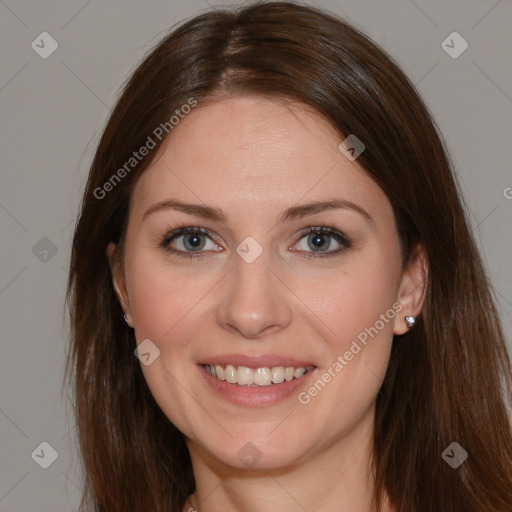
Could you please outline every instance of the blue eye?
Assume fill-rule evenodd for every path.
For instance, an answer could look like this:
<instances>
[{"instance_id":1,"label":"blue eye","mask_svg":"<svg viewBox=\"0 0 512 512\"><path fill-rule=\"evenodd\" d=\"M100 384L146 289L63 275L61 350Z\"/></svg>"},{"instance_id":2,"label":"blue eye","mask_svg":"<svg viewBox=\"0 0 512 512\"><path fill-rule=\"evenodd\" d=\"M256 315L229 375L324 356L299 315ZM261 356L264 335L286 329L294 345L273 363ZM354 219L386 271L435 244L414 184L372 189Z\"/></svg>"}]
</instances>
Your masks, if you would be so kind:
<instances>
[{"instance_id":1,"label":"blue eye","mask_svg":"<svg viewBox=\"0 0 512 512\"><path fill-rule=\"evenodd\" d=\"M165 235L160 244L164 249L180 257L189 258L202 258L210 251L220 252L219 246L213 242L212 238L208 230L197 227L181 227ZM309 259L322 257L333 256L343 252L352 246L352 242L347 236L332 228L324 226L311 227L302 233L298 243L306 239L307 247L294 252L304 253L302 256ZM336 250L332 250L332 240L340 246ZM173 246L172 243L177 241L180 247ZM212 245L208 248L208 240Z\"/></svg>"},{"instance_id":2,"label":"blue eye","mask_svg":"<svg viewBox=\"0 0 512 512\"><path fill-rule=\"evenodd\" d=\"M167 250L181 257L190 258L195 258L202 257L205 255L203 250L207 245L203 238L206 237L210 238L208 231L202 228L190 227L183 227L169 233L162 241L161 245ZM177 249L171 246L171 242L182 239L181 244L184 249Z\"/></svg>"},{"instance_id":3,"label":"blue eye","mask_svg":"<svg viewBox=\"0 0 512 512\"><path fill-rule=\"evenodd\" d=\"M343 252L352 246L352 241L347 236L332 228L322 226L317 227L310 227L302 236L299 241L306 240L307 244L307 247L313 249L308 255L307 252L303 256L310 259L313 258L333 256ZM340 245L339 249L327 251L332 247L331 239L334 239L336 243Z\"/></svg>"}]
</instances>

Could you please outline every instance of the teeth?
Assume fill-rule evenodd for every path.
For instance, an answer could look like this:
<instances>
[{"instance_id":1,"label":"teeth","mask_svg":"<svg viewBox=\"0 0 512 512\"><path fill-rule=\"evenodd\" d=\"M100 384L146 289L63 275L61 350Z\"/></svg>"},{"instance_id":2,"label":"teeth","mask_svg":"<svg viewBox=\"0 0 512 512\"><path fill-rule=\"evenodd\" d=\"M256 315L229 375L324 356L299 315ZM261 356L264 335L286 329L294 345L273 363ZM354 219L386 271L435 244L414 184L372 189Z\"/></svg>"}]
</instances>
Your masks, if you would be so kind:
<instances>
[{"instance_id":1,"label":"teeth","mask_svg":"<svg viewBox=\"0 0 512 512\"><path fill-rule=\"evenodd\" d=\"M220 380L224 380L230 383L245 386L259 387L282 383L285 381L289 381L300 378L309 371L313 369L313 366L303 367L285 367L281 366L269 368L267 367L251 368L243 366L225 365L204 365L208 374Z\"/></svg>"},{"instance_id":2,"label":"teeth","mask_svg":"<svg viewBox=\"0 0 512 512\"><path fill-rule=\"evenodd\" d=\"M220 380L225 380L224 371L221 365L215 365L214 367L215 369L216 377ZM211 369L211 366L210 367ZM213 372L212 373L213 375Z\"/></svg>"},{"instance_id":3,"label":"teeth","mask_svg":"<svg viewBox=\"0 0 512 512\"><path fill-rule=\"evenodd\" d=\"M294 375L294 368L292 367L286 367L284 374L284 377L286 381L290 381L293 379Z\"/></svg>"},{"instance_id":4,"label":"teeth","mask_svg":"<svg viewBox=\"0 0 512 512\"><path fill-rule=\"evenodd\" d=\"M267 386L271 384L271 373L269 368L265 367L260 367L262 368L257 368L254 372L253 370L254 378L254 384L256 385L263 386Z\"/></svg>"},{"instance_id":5,"label":"teeth","mask_svg":"<svg viewBox=\"0 0 512 512\"><path fill-rule=\"evenodd\" d=\"M303 367L299 367L294 370L294 378L299 378L303 376L306 371L307 370Z\"/></svg>"},{"instance_id":6,"label":"teeth","mask_svg":"<svg viewBox=\"0 0 512 512\"><path fill-rule=\"evenodd\" d=\"M272 373L272 381L274 384L278 384L283 382L284 381L285 371L284 367L273 367L271 371Z\"/></svg>"},{"instance_id":7,"label":"teeth","mask_svg":"<svg viewBox=\"0 0 512 512\"><path fill-rule=\"evenodd\" d=\"M226 382L233 383L233 384L237 382L237 373L235 367L232 365L226 365L225 372L224 370L224 375Z\"/></svg>"},{"instance_id":8,"label":"teeth","mask_svg":"<svg viewBox=\"0 0 512 512\"><path fill-rule=\"evenodd\" d=\"M252 369L247 367L241 366L239 366L237 372L237 383L241 385L252 385L254 382L254 373Z\"/></svg>"}]
</instances>

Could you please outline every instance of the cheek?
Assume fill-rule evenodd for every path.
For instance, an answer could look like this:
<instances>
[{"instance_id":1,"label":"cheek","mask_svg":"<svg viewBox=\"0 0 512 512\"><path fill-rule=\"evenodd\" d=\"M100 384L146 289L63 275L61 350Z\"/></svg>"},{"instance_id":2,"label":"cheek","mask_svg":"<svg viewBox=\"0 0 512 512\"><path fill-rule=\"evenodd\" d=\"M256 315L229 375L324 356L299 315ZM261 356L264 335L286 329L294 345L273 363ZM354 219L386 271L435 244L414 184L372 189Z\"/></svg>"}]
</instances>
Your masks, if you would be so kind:
<instances>
[{"instance_id":1,"label":"cheek","mask_svg":"<svg viewBox=\"0 0 512 512\"><path fill-rule=\"evenodd\" d=\"M194 306L212 285L208 286L209 279L203 280L191 275L194 271L191 266L180 268L176 265L166 265L163 256L155 257L142 252L136 253L126 268L131 309L138 339L149 338L163 345L166 339L172 339L175 345L184 344L186 340L179 336L181 322L192 310Z\"/></svg>"},{"instance_id":2,"label":"cheek","mask_svg":"<svg viewBox=\"0 0 512 512\"><path fill-rule=\"evenodd\" d=\"M137 343L149 338L160 350L158 358L148 366L142 365L142 370L153 397L174 425L183 432L192 432L196 423L197 408L200 412L206 404L198 405L190 397L198 395L190 386L190 362L193 358L190 351L193 346L193 342L201 328L199 324L201 317L194 317L194 306L201 307L201 300L214 283L205 275L206 281L193 277L191 267L180 269L177 265L169 266L162 258L140 251L127 261L126 270L128 290Z\"/></svg>"},{"instance_id":3,"label":"cheek","mask_svg":"<svg viewBox=\"0 0 512 512\"><path fill-rule=\"evenodd\" d=\"M328 383L316 382L299 397L300 402L314 408L319 422L332 426L332 431L350 429L365 413L374 401L386 372L392 344L395 318L401 307L396 301L400 275L400 263L399 254L394 245L369 247L367 251L346 258L341 266L342 270L331 272L322 279L310 280L308 288L303 287L300 293L306 294L309 289L309 297L315 297L319 302L312 307L320 320L316 322L324 340L327 356L318 377Z\"/></svg>"},{"instance_id":4,"label":"cheek","mask_svg":"<svg viewBox=\"0 0 512 512\"><path fill-rule=\"evenodd\" d=\"M331 274L331 279L317 280L309 282L309 296L324 297L316 305L317 320L316 325L321 330L327 354L317 380L298 397L300 403L315 412L311 427L326 430L325 436L326 442L341 431L347 433L365 415L374 401L386 372L392 344L394 320L401 306L395 302L400 272L399 265L391 260L378 258L359 258L346 265L346 270ZM306 293L305 287L300 293Z\"/></svg>"},{"instance_id":5,"label":"cheek","mask_svg":"<svg viewBox=\"0 0 512 512\"><path fill-rule=\"evenodd\" d=\"M390 255L380 250L380 254L371 254L366 257L355 255L343 261L340 265L339 270L333 269L323 275L318 275L313 279L305 279L302 283L298 281L295 290L318 318L318 325L325 340L329 340L331 357L342 354L350 348L353 340L378 339L389 341L392 337L396 310L392 305L396 302L400 273L399 262ZM386 354L385 344L381 344Z\"/></svg>"}]
</instances>

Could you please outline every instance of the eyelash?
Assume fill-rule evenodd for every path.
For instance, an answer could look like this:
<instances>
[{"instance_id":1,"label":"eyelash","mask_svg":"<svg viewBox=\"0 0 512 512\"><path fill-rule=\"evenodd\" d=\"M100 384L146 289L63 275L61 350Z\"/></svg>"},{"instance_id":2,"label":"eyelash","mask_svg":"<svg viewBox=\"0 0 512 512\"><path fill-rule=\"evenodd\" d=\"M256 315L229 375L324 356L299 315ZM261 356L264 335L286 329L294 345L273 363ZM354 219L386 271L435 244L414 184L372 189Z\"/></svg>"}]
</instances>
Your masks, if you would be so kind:
<instances>
[{"instance_id":1,"label":"eyelash","mask_svg":"<svg viewBox=\"0 0 512 512\"><path fill-rule=\"evenodd\" d=\"M161 241L159 245L168 252L175 254L180 257L189 259L200 258L204 257L205 251L197 251L197 253L175 249L169 246L170 243L181 236L191 233L202 234L213 240L208 230L198 227L187 226L175 228L171 231L167 230L160 236ZM312 252L308 255L303 254L302 256L307 259L313 259L334 256L344 252L348 249L352 247L352 243L351 239L333 228L327 227L324 225L310 227L301 233L299 241L305 237L312 234L328 235L342 245L340 249L333 251L321 253Z\"/></svg>"}]
</instances>

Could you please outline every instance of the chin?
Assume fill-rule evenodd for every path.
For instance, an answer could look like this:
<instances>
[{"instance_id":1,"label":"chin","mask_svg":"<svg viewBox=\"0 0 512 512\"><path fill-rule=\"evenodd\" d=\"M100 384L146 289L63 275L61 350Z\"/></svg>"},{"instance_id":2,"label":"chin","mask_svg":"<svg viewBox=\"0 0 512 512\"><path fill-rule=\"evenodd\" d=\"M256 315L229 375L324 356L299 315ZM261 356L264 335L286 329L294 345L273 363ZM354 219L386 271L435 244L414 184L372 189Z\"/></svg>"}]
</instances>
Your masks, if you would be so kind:
<instances>
[{"instance_id":1,"label":"chin","mask_svg":"<svg viewBox=\"0 0 512 512\"><path fill-rule=\"evenodd\" d=\"M269 436L259 433L252 436L247 433L243 435L230 437L229 441L225 440L217 442L213 439L193 441L189 439L187 443L189 450L195 450L198 444L203 454L225 466L235 469L257 471L273 470L297 465L307 457L307 453L313 451L313 446L310 446L304 438L296 433L288 434L283 437L275 432Z\"/></svg>"}]
</instances>

